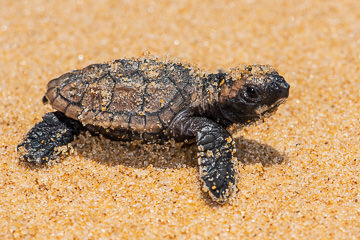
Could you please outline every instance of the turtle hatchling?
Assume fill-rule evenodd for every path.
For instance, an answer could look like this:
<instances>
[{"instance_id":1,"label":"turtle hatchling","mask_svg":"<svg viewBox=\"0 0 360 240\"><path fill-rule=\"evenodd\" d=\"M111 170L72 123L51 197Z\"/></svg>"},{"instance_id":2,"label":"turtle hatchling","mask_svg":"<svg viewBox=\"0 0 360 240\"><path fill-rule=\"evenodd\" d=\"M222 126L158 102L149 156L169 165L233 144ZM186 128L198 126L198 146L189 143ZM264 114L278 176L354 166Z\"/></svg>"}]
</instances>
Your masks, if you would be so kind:
<instances>
[{"instance_id":1,"label":"turtle hatchling","mask_svg":"<svg viewBox=\"0 0 360 240\"><path fill-rule=\"evenodd\" d=\"M50 103L56 111L44 114L42 121L37 123L27 134L25 138L18 146L21 159L38 164L43 164L58 157L63 151L59 150L68 145L81 132L87 130L96 135L101 135L112 140L121 141L142 140L146 142L163 142L168 140L183 141L187 139L195 139L198 149L198 159L200 178L203 183L203 190L207 192L213 200L219 203L224 203L237 191L237 160L234 155L236 151L234 141L226 129L233 124L246 125L268 116L276 110L280 104L284 103L289 94L289 85L275 69L268 65L241 65L232 69L228 72L206 73L196 67L178 62L151 58L135 58L131 59L121 59L101 64L94 64L84 68L66 73L48 83L43 102Z\"/></svg>"}]
</instances>

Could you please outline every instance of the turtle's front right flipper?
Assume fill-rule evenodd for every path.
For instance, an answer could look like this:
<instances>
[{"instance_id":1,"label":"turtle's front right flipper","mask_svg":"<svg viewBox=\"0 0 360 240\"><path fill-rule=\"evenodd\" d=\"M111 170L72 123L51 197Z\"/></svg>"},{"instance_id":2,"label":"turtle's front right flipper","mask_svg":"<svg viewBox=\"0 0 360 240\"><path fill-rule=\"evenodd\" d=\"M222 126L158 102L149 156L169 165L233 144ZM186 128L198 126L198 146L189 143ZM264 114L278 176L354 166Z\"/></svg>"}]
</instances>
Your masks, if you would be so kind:
<instances>
[{"instance_id":1,"label":"turtle's front right flipper","mask_svg":"<svg viewBox=\"0 0 360 240\"><path fill-rule=\"evenodd\" d=\"M235 194L237 190L237 160L234 155L235 151L234 141L227 131L219 125L205 118L195 118L196 120L201 119L197 126L196 139L198 147L198 161L200 169L200 176L204 183L203 189L208 192L215 201L222 204L227 202L231 195Z\"/></svg>"},{"instance_id":2,"label":"turtle's front right flipper","mask_svg":"<svg viewBox=\"0 0 360 240\"><path fill-rule=\"evenodd\" d=\"M48 113L43 116L43 121L37 123L27 134L25 138L17 147L18 152L21 154L20 158L29 162L38 163L45 163L55 158L60 155L62 151L59 149L62 147L73 141L75 136L79 134L83 130L83 126L77 121L67 117L62 113L57 111Z\"/></svg>"},{"instance_id":3,"label":"turtle's front right flipper","mask_svg":"<svg viewBox=\"0 0 360 240\"><path fill-rule=\"evenodd\" d=\"M222 204L227 202L232 195L236 193L237 189L237 160L234 155L235 151L234 141L226 129L209 119L202 117L192 117L187 115L186 112L181 112L174 120L169 129L170 135L176 139L185 139L191 137L195 137L198 147L198 160L201 180L204 182L203 190L209 193L213 200Z\"/></svg>"}]
</instances>

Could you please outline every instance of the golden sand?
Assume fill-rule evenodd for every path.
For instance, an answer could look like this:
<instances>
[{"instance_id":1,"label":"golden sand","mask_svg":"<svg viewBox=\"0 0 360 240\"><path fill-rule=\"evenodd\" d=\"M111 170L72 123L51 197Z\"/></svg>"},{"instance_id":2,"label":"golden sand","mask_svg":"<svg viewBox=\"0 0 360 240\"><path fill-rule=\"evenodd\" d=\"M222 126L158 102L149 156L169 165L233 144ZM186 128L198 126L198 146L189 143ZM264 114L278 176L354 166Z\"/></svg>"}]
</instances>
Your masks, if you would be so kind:
<instances>
[{"instance_id":1,"label":"golden sand","mask_svg":"<svg viewBox=\"0 0 360 240\"><path fill-rule=\"evenodd\" d=\"M268 0L258 1L125 1L107 0L17 1L1 0L0 12L0 239L229 239L360 239L360 15L360 1L349 0L337 1L318 0L308 1ZM238 195L228 204L221 206L212 203L206 194L201 192L196 161L196 148L170 143L163 146L119 143L93 137L83 133L73 144L72 154L49 167L30 167L18 162L15 148L22 137L51 107L40 104L47 82L65 72L91 64L124 57L141 56L145 50L155 55L176 57L210 71L229 68L241 63L273 64L291 85L289 100L278 112L264 123L242 129L232 128L237 144L238 157L241 162Z\"/></svg>"}]
</instances>

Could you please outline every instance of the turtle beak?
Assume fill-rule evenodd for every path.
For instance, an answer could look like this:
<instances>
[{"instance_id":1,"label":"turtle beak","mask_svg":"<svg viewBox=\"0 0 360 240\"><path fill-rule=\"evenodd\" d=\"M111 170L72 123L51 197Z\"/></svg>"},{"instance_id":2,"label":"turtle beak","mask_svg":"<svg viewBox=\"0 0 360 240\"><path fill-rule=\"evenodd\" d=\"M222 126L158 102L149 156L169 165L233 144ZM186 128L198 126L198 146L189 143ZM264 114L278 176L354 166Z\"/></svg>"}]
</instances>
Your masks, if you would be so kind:
<instances>
[{"instance_id":1,"label":"turtle beak","mask_svg":"<svg viewBox=\"0 0 360 240\"><path fill-rule=\"evenodd\" d=\"M290 86L289 85L282 76L278 75L277 75L274 80L270 83L268 90L270 93L269 95L271 96L269 100L270 105L271 105L275 102L276 102L280 99L284 99L288 98Z\"/></svg>"},{"instance_id":2,"label":"turtle beak","mask_svg":"<svg viewBox=\"0 0 360 240\"><path fill-rule=\"evenodd\" d=\"M287 98L289 95L289 90L290 86L285 80L282 76L277 76L276 80L274 82L275 87L277 92L278 92L278 98Z\"/></svg>"},{"instance_id":3,"label":"turtle beak","mask_svg":"<svg viewBox=\"0 0 360 240\"><path fill-rule=\"evenodd\" d=\"M278 88L279 86L280 91L279 96L280 94L281 98L288 98L289 94L290 85L287 83L283 77L281 77L281 80L277 82Z\"/></svg>"}]
</instances>

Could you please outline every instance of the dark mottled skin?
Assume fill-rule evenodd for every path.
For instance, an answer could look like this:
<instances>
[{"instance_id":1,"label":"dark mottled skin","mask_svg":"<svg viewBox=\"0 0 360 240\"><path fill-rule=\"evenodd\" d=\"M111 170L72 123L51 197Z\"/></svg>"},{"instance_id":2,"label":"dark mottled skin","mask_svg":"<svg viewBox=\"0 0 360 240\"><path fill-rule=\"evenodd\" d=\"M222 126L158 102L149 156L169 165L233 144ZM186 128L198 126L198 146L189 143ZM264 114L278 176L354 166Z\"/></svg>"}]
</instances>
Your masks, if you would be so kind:
<instances>
[{"instance_id":1,"label":"dark mottled skin","mask_svg":"<svg viewBox=\"0 0 360 240\"><path fill-rule=\"evenodd\" d=\"M54 151L55 148L63 146L74 140L74 137L80 133L83 129L82 125L77 121L66 117L63 113L59 112L52 112L44 114L43 121L36 124L28 133L25 140L20 144L19 143L18 148L24 147L28 151L22 156L30 162L35 162L44 163L48 162L51 158L55 157L61 152Z\"/></svg>"},{"instance_id":2,"label":"dark mottled skin","mask_svg":"<svg viewBox=\"0 0 360 240\"><path fill-rule=\"evenodd\" d=\"M110 139L123 141L142 140L149 142L160 142L170 139L178 141L195 138L198 148L198 160L201 179L204 183L203 190L208 192L216 202L225 203L236 190L237 173L234 141L225 128L235 123L247 124L258 120L275 112L278 106L285 101L289 93L289 84L269 65L241 65L227 73L207 74L191 66L173 62L167 62L151 59L122 59L107 63L91 65L81 70L76 70L65 74L49 82L43 102L49 102L58 111L46 114L41 122L36 124L29 132L24 140L18 147L22 158L30 162L45 163L61 154L59 147L65 146L73 140L75 136L85 129L95 134L100 134Z\"/></svg>"}]
</instances>

